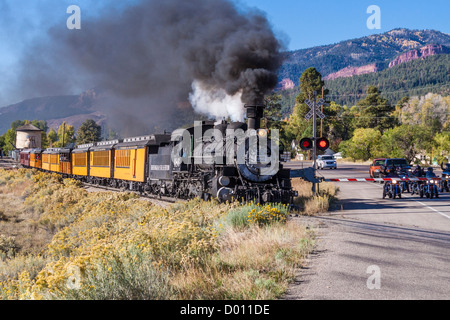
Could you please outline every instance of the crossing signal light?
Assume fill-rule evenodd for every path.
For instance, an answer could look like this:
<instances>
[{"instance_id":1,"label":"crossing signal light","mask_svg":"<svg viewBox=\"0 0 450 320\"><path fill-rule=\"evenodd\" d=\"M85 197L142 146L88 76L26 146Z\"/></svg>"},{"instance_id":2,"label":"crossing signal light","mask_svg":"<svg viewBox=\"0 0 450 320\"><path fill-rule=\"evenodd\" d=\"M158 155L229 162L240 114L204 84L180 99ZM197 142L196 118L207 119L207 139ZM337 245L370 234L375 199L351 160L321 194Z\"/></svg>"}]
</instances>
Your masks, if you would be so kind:
<instances>
[{"instance_id":1,"label":"crossing signal light","mask_svg":"<svg viewBox=\"0 0 450 320\"><path fill-rule=\"evenodd\" d=\"M317 139L317 149L322 150L320 151L324 151L329 148L330 145L328 140L325 138L321 138Z\"/></svg>"},{"instance_id":2,"label":"crossing signal light","mask_svg":"<svg viewBox=\"0 0 450 320\"><path fill-rule=\"evenodd\" d=\"M312 139L308 138L303 138L300 142L300 146L302 150L308 150L312 149L313 145Z\"/></svg>"}]
</instances>

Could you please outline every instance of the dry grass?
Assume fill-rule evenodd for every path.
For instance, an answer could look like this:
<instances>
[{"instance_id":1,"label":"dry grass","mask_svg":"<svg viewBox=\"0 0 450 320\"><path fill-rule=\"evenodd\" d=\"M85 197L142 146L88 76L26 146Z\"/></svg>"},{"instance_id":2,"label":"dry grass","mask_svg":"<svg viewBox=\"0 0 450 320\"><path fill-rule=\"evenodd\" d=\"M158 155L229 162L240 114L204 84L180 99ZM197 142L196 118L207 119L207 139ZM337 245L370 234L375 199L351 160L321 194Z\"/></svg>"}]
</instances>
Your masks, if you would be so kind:
<instances>
[{"instance_id":1,"label":"dry grass","mask_svg":"<svg viewBox=\"0 0 450 320\"><path fill-rule=\"evenodd\" d=\"M43 250L50 241L53 235L39 227L37 222L40 216L31 210L28 206L23 203L27 192L31 187L33 183L31 179L32 175L30 171L22 170L19 171L15 170L6 171L0 169L0 234L6 237L13 237L17 244L16 254L19 253L23 255L32 254L36 254Z\"/></svg>"},{"instance_id":2,"label":"dry grass","mask_svg":"<svg viewBox=\"0 0 450 320\"><path fill-rule=\"evenodd\" d=\"M286 224L275 224L268 227L255 227L244 230L240 229L228 228L222 233L218 251L208 262L208 269L190 268L174 280L174 284L181 289L183 299L239 299L248 300L255 299L260 300L275 299L284 293L295 276L295 270L301 267L304 257L312 248L313 244L312 235L301 225L291 221ZM197 290L202 287L201 293Z\"/></svg>"},{"instance_id":3,"label":"dry grass","mask_svg":"<svg viewBox=\"0 0 450 320\"><path fill-rule=\"evenodd\" d=\"M294 189L298 191L298 197L294 199L294 204L300 207L300 214L305 215L312 215L327 212L332 204L336 199L337 194L339 190L333 183L326 182L319 184L319 190L318 195L314 196L312 190L312 184L299 178L293 178L292 181L292 185Z\"/></svg>"}]
</instances>

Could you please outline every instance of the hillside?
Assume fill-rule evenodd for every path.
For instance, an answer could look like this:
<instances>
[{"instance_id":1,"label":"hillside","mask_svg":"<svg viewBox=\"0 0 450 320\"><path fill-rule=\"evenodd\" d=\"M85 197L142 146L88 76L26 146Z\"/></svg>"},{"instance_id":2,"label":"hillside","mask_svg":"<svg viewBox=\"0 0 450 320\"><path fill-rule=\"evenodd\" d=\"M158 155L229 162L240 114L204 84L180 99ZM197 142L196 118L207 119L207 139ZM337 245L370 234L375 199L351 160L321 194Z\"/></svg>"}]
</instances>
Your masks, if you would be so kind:
<instances>
[{"instance_id":1,"label":"hillside","mask_svg":"<svg viewBox=\"0 0 450 320\"><path fill-rule=\"evenodd\" d=\"M390 104L395 104L402 98L406 96L419 96L424 95L430 92L445 95L450 95L450 54L444 54L442 55L431 56L424 59L413 60L376 73L371 73L339 78L325 81L325 85L329 92L327 96L328 100L333 101L341 105L353 106L356 102L365 97L366 88L370 85L377 86L380 90L383 97L389 100ZM281 103L283 116L288 116L292 111L296 97L299 93L299 86L290 89L278 91L282 98Z\"/></svg>"},{"instance_id":2,"label":"hillside","mask_svg":"<svg viewBox=\"0 0 450 320\"><path fill-rule=\"evenodd\" d=\"M359 67L373 65L379 70L387 69L390 63L400 55L407 52L420 48L429 44L450 46L450 35L438 31L430 30L418 30L396 29L383 34L369 36L340 42L340 43L287 52L285 62L279 72L279 78L292 80L296 86L299 84L299 79L304 70L310 67L315 67L324 77L349 67Z\"/></svg>"},{"instance_id":3,"label":"hillside","mask_svg":"<svg viewBox=\"0 0 450 320\"><path fill-rule=\"evenodd\" d=\"M0 134L6 132L10 127L11 122L18 120L46 120L49 128L57 129L63 120L72 125L79 126L85 120L89 118L93 119L100 123L105 119L105 115L96 108L94 103L96 94L92 91L88 91L79 95L56 96L50 97L44 97L28 99L16 104L5 107L0 109Z\"/></svg>"},{"instance_id":4,"label":"hillside","mask_svg":"<svg viewBox=\"0 0 450 320\"><path fill-rule=\"evenodd\" d=\"M391 104L396 104L402 97L409 96L424 95L430 92L446 95L450 94L450 54L443 54L416 60L400 64L388 69L379 72L360 75L349 78L340 78L324 82L330 93L327 98L336 102L342 105L353 105L359 100L365 96L366 88L370 85L377 86L382 93L382 96L389 100Z\"/></svg>"}]
</instances>

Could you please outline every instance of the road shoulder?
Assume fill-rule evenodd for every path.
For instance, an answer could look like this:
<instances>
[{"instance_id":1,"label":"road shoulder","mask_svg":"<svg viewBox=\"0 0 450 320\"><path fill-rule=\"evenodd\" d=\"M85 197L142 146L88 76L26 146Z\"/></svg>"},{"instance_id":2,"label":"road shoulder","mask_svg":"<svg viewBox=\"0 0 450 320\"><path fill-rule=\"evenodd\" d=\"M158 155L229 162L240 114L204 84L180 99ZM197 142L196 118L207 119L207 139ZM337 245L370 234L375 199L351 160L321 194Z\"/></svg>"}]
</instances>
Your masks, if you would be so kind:
<instances>
[{"instance_id":1,"label":"road shoulder","mask_svg":"<svg viewBox=\"0 0 450 320\"><path fill-rule=\"evenodd\" d=\"M298 221L316 232L316 248L308 258L303 269L299 273L297 278L285 296L285 300L355 300L366 299L371 300L450 299L450 292L447 281L450 276L448 267L450 252L450 233L416 228L346 219L339 217L320 216L316 217L297 217Z\"/></svg>"}]
</instances>

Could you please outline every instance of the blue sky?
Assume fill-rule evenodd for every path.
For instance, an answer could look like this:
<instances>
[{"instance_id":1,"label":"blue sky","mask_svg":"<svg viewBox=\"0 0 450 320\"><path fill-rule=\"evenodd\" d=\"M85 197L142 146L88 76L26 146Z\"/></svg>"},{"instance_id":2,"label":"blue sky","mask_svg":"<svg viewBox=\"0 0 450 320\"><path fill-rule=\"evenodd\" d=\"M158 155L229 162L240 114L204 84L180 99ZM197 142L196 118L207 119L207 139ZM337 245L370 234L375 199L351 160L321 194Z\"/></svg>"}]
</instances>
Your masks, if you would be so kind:
<instances>
[{"instance_id":1,"label":"blue sky","mask_svg":"<svg viewBox=\"0 0 450 320\"><path fill-rule=\"evenodd\" d=\"M398 27L414 29L433 29L450 34L449 4L448 0L369 0L233 0L240 8L255 7L265 12L275 31L278 35L286 40L288 50L293 50L334 43L344 40L365 36L376 33L383 33ZM102 15L106 10L118 10L139 0L116 1L106 0L0 0L0 85L0 107L29 97L14 96L10 94L18 58L29 43L38 38L45 38L48 27L55 26L66 27L66 21L69 15L66 13L67 7L74 4L80 6L83 18ZM370 5L378 5L381 10L381 30L368 30L366 22L370 15L365 12Z\"/></svg>"},{"instance_id":2,"label":"blue sky","mask_svg":"<svg viewBox=\"0 0 450 320\"><path fill-rule=\"evenodd\" d=\"M236 0L236 2L252 7L257 7L264 11L276 30L286 34L290 40L288 49L292 50L330 44L346 40L365 36L376 33L383 33L396 28L423 29L433 29L446 33L450 33L450 2L446 0L431 0L427 1L419 0L307 0ZM381 30L369 30L366 23L368 18L367 9L370 5L376 5L380 7L381 13Z\"/></svg>"}]
</instances>

